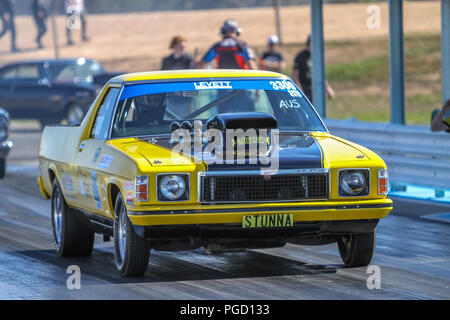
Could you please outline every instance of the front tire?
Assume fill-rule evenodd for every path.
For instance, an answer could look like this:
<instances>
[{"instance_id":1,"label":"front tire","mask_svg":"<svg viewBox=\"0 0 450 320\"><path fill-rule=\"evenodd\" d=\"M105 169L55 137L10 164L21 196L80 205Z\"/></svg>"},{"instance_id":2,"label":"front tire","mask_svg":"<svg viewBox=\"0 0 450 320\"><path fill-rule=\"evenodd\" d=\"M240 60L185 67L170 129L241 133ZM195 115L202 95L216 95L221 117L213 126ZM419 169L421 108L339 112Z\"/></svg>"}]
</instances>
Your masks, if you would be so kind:
<instances>
[{"instance_id":1,"label":"front tire","mask_svg":"<svg viewBox=\"0 0 450 320\"><path fill-rule=\"evenodd\" d=\"M59 256L67 257L84 256L90 256L92 252L94 241L94 234L82 220L80 216L67 206L60 186L57 180L55 179L52 192L51 208L53 232L58 257Z\"/></svg>"},{"instance_id":2,"label":"front tire","mask_svg":"<svg viewBox=\"0 0 450 320\"><path fill-rule=\"evenodd\" d=\"M373 232L362 234L356 234L342 237L338 242L338 246L340 255L342 260L347 267L359 267L368 265L371 261L373 256L376 242L376 235L375 231L371 231Z\"/></svg>"},{"instance_id":3,"label":"front tire","mask_svg":"<svg viewBox=\"0 0 450 320\"><path fill-rule=\"evenodd\" d=\"M122 277L123 276L143 276L146 270L149 262L149 247L146 241L137 235L131 223L128 218L127 211L122 196L119 194L116 201L115 208L116 217L114 223L114 249L116 266Z\"/></svg>"},{"instance_id":4,"label":"front tire","mask_svg":"<svg viewBox=\"0 0 450 320\"><path fill-rule=\"evenodd\" d=\"M6 173L6 159L0 159L0 179L5 177Z\"/></svg>"}]
</instances>

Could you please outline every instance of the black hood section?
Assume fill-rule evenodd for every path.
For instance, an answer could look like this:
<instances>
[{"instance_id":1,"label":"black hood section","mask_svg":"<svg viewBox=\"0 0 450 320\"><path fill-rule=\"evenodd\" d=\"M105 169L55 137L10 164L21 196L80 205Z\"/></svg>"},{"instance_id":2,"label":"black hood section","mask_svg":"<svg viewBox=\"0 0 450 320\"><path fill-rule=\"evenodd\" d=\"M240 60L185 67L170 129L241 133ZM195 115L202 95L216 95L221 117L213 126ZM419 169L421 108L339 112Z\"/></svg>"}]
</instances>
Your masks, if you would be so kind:
<instances>
[{"instance_id":1,"label":"black hood section","mask_svg":"<svg viewBox=\"0 0 450 320\"><path fill-rule=\"evenodd\" d=\"M249 159L245 159L245 163L239 163L235 159L233 164L217 164L213 163L208 165L208 171L248 170L271 169L276 169L280 170L287 169L299 169L322 168L322 151L319 144L313 137L308 134L298 134L290 135L280 134L279 147L272 147L271 156L272 163L266 164L259 163L253 164ZM278 162L277 166L274 165L273 161Z\"/></svg>"}]
</instances>

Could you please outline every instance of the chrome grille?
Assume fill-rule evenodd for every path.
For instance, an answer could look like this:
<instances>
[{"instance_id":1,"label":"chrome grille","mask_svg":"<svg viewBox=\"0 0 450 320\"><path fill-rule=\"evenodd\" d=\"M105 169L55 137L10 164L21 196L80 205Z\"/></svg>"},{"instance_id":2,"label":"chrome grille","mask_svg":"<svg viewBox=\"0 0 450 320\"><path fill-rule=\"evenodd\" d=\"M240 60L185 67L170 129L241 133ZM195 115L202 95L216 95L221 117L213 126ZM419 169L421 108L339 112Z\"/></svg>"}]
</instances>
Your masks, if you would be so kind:
<instances>
[{"instance_id":1,"label":"chrome grille","mask_svg":"<svg viewBox=\"0 0 450 320\"><path fill-rule=\"evenodd\" d=\"M213 175L213 173L205 176L200 176L200 201L204 203L221 203L254 202L289 201L295 201L328 199L328 172L321 172L319 173L285 174L268 175L254 174L248 175L240 174L236 175L230 174Z\"/></svg>"}]
</instances>

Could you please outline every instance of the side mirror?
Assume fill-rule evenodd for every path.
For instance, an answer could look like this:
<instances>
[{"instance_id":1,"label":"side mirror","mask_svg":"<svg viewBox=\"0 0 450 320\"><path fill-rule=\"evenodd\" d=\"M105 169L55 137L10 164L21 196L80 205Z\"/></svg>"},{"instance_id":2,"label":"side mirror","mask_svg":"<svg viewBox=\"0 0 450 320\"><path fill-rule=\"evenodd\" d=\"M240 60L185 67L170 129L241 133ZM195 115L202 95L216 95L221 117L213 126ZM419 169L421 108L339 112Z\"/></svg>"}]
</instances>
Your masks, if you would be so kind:
<instances>
[{"instance_id":1,"label":"side mirror","mask_svg":"<svg viewBox=\"0 0 450 320\"><path fill-rule=\"evenodd\" d=\"M450 111L449 111L445 113L443 117L443 122L449 129L450 127Z\"/></svg>"}]
</instances>

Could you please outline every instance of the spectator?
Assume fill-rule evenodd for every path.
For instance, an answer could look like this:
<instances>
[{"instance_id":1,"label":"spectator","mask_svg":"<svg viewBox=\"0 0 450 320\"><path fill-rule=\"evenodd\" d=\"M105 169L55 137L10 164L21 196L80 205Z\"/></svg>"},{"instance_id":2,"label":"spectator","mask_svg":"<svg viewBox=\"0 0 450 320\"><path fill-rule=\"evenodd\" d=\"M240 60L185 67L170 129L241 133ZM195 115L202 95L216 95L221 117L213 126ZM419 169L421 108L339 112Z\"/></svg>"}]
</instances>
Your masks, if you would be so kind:
<instances>
[{"instance_id":1,"label":"spectator","mask_svg":"<svg viewBox=\"0 0 450 320\"><path fill-rule=\"evenodd\" d=\"M13 5L11 0L0 0L0 18L2 21L2 29L0 33L0 38L5 35L10 30L11 38L11 52L17 52L18 50L16 46L16 37L14 17Z\"/></svg>"},{"instance_id":2,"label":"spectator","mask_svg":"<svg viewBox=\"0 0 450 320\"><path fill-rule=\"evenodd\" d=\"M35 21L38 33L36 38L36 42L39 49L43 48L43 46L41 40L47 31L46 21L48 17L48 10L47 5L45 0L32 0L32 7L31 5L33 19Z\"/></svg>"},{"instance_id":3,"label":"spectator","mask_svg":"<svg viewBox=\"0 0 450 320\"><path fill-rule=\"evenodd\" d=\"M241 32L242 31L237 22L233 20L226 20L220 30L222 36L222 40L211 47L200 61L196 63L196 68L202 68L207 64L215 60L219 69L256 69L255 56L253 52L246 43L238 39Z\"/></svg>"},{"instance_id":4,"label":"spectator","mask_svg":"<svg viewBox=\"0 0 450 320\"><path fill-rule=\"evenodd\" d=\"M312 103L312 70L311 47L311 36L308 36L305 49L300 52L296 57L294 61L294 66L292 76L292 78L297 85L301 88L303 92L308 98ZM326 91L328 98L332 99L334 96L334 92L330 85L326 81Z\"/></svg>"},{"instance_id":5,"label":"spectator","mask_svg":"<svg viewBox=\"0 0 450 320\"><path fill-rule=\"evenodd\" d=\"M277 72L281 72L285 67L285 61L283 55L279 51L279 38L275 35L271 35L268 39L268 51L264 52L261 61L261 69Z\"/></svg>"},{"instance_id":6,"label":"spectator","mask_svg":"<svg viewBox=\"0 0 450 320\"><path fill-rule=\"evenodd\" d=\"M431 131L435 132L437 131L441 131L446 130L444 131L450 132L450 123L444 122L445 120L449 121L450 115L450 99L446 101L441 110L436 110L433 113L431 124Z\"/></svg>"},{"instance_id":7,"label":"spectator","mask_svg":"<svg viewBox=\"0 0 450 320\"><path fill-rule=\"evenodd\" d=\"M169 47L173 52L168 56L163 59L161 70L174 70L189 69L192 67L192 63L193 59L189 54L185 53L186 45L186 39L180 36L175 36L172 40Z\"/></svg>"},{"instance_id":8,"label":"spectator","mask_svg":"<svg viewBox=\"0 0 450 320\"><path fill-rule=\"evenodd\" d=\"M71 34L71 30L75 28L79 22L81 30L82 41L88 41L88 37L86 35L86 14L84 0L66 0L65 3L67 20L66 18L66 27L67 45L73 45Z\"/></svg>"}]
</instances>

